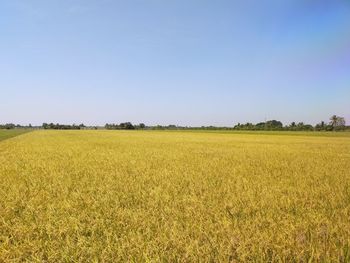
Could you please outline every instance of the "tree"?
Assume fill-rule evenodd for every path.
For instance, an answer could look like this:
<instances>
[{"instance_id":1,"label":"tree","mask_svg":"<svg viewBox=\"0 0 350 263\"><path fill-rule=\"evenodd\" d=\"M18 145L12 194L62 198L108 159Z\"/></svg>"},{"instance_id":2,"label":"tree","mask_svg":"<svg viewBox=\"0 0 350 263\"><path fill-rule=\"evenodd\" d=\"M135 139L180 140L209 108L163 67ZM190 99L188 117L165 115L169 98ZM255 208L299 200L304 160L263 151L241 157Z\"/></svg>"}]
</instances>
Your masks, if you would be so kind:
<instances>
[{"instance_id":1,"label":"tree","mask_svg":"<svg viewBox=\"0 0 350 263\"><path fill-rule=\"evenodd\" d=\"M126 122L124 123L120 123L119 127L122 129L131 130L135 129L135 128L132 124L131 122Z\"/></svg>"},{"instance_id":2,"label":"tree","mask_svg":"<svg viewBox=\"0 0 350 263\"><path fill-rule=\"evenodd\" d=\"M330 117L330 124L334 131L335 130L342 130L346 127L345 126L346 123L344 118L336 115L332 115L334 116Z\"/></svg>"},{"instance_id":3,"label":"tree","mask_svg":"<svg viewBox=\"0 0 350 263\"><path fill-rule=\"evenodd\" d=\"M264 122L259 122L261 123L257 123L255 126L257 130L264 130L266 127L266 123Z\"/></svg>"},{"instance_id":4,"label":"tree","mask_svg":"<svg viewBox=\"0 0 350 263\"><path fill-rule=\"evenodd\" d=\"M270 130L271 129L282 129L283 127L283 126L282 122L275 120L269 120L271 121L267 121L266 124L266 128Z\"/></svg>"},{"instance_id":5,"label":"tree","mask_svg":"<svg viewBox=\"0 0 350 263\"><path fill-rule=\"evenodd\" d=\"M316 131L320 131L325 130L325 124L323 120L322 122L317 124L315 127L315 129Z\"/></svg>"},{"instance_id":6,"label":"tree","mask_svg":"<svg viewBox=\"0 0 350 263\"><path fill-rule=\"evenodd\" d=\"M10 130L8 129L13 129L17 126L16 125L12 123L8 123L4 125L4 128Z\"/></svg>"},{"instance_id":7,"label":"tree","mask_svg":"<svg viewBox=\"0 0 350 263\"><path fill-rule=\"evenodd\" d=\"M335 127L337 122L338 118L336 115L332 115L334 116L330 117L330 125L333 127Z\"/></svg>"}]
</instances>

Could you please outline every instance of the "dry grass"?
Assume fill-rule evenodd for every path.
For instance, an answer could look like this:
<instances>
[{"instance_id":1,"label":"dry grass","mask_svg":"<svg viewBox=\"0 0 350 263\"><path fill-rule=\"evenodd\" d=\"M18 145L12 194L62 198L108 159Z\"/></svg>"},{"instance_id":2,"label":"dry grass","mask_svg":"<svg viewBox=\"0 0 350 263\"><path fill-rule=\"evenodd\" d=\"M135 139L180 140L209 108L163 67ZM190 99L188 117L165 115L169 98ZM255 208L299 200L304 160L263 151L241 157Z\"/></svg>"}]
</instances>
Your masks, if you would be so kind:
<instances>
[{"instance_id":1,"label":"dry grass","mask_svg":"<svg viewBox=\"0 0 350 263\"><path fill-rule=\"evenodd\" d=\"M0 142L0 262L22 261L41 262L114 262L118 261L147 262L180 262L295 261L350 261L350 137L325 137L236 134L173 132L63 131L37 131Z\"/></svg>"}]
</instances>

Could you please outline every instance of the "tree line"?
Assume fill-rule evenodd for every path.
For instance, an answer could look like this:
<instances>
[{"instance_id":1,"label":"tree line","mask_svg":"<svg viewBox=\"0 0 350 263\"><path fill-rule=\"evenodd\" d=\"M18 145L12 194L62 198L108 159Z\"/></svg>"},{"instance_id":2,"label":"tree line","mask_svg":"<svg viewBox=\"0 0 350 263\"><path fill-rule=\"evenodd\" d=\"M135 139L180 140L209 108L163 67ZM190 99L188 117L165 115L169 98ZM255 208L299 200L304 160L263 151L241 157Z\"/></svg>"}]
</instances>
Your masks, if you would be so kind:
<instances>
[{"instance_id":1,"label":"tree line","mask_svg":"<svg viewBox=\"0 0 350 263\"><path fill-rule=\"evenodd\" d=\"M18 128L25 129L29 129L33 128L31 124L27 125L22 125L10 123L5 123L7 124L0 124L0 129L20 129Z\"/></svg>"},{"instance_id":2,"label":"tree line","mask_svg":"<svg viewBox=\"0 0 350 263\"><path fill-rule=\"evenodd\" d=\"M256 124L249 123L241 124L239 123L233 127L233 130L250 130L255 131L253 130L270 131L339 131L350 130L350 127L347 127L344 117L336 116L338 115L333 115L330 119L328 123L322 121L314 126L310 124L306 124L303 122L293 122L288 125L284 126L281 121L274 120L270 120L265 122L261 122Z\"/></svg>"},{"instance_id":3,"label":"tree line","mask_svg":"<svg viewBox=\"0 0 350 263\"><path fill-rule=\"evenodd\" d=\"M115 124L113 123L109 124L105 124L105 129L112 130L130 130L141 129L145 129L146 127L147 126L143 123L138 124L140 125L134 125L130 122L123 122L125 123Z\"/></svg>"},{"instance_id":4,"label":"tree line","mask_svg":"<svg viewBox=\"0 0 350 263\"><path fill-rule=\"evenodd\" d=\"M130 122L123 122L118 124L114 123L107 123L104 127L92 126L86 126L83 124L78 125L74 124L71 125L67 124L44 123L40 126L24 125L16 125L12 123L0 124L0 129L16 129L20 128L31 129L35 128L40 129L67 130L96 129L119 130L195 130L238 130L261 131L339 131L350 130L350 126L346 126L345 118L336 115L332 115L327 123L323 121L314 126L300 122L293 122L288 125L284 126L282 122L277 120L271 120L254 124L249 122L244 124L239 123L231 127L204 126L198 127L170 125L161 126L163 125L147 126L143 123L135 125Z\"/></svg>"},{"instance_id":5,"label":"tree line","mask_svg":"<svg viewBox=\"0 0 350 263\"><path fill-rule=\"evenodd\" d=\"M61 124L47 123L43 123L42 126L43 129L47 129L64 130L79 130L85 128L85 125L83 124L78 125L74 124L73 125Z\"/></svg>"}]
</instances>

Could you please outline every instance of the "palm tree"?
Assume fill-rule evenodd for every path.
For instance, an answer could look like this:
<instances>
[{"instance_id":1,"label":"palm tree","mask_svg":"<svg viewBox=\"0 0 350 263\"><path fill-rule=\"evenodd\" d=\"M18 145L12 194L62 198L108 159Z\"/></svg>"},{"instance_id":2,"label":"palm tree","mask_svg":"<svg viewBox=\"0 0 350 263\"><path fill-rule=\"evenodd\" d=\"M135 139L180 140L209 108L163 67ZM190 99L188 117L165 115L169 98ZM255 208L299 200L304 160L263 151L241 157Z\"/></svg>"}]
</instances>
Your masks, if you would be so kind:
<instances>
[{"instance_id":1,"label":"palm tree","mask_svg":"<svg viewBox=\"0 0 350 263\"><path fill-rule=\"evenodd\" d=\"M335 115L333 115L330 119L330 125L333 127L337 126L338 120L339 117Z\"/></svg>"},{"instance_id":2,"label":"palm tree","mask_svg":"<svg viewBox=\"0 0 350 263\"><path fill-rule=\"evenodd\" d=\"M339 116L333 115L330 119L330 125L332 126L333 130L335 129L339 130L337 129L342 129L344 128L346 123L344 118Z\"/></svg>"}]
</instances>

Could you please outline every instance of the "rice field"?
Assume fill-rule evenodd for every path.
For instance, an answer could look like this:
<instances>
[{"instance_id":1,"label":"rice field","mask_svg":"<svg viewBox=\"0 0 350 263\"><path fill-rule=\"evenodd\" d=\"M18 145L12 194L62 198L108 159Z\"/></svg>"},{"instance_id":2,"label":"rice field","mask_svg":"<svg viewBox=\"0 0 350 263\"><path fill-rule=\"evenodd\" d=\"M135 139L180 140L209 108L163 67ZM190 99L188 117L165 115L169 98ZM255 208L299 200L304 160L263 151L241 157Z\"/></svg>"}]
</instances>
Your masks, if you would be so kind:
<instances>
[{"instance_id":1,"label":"rice field","mask_svg":"<svg viewBox=\"0 0 350 263\"><path fill-rule=\"evenodd\" d=\"M350 133L335 134L305 133L272 134L192 132L139 131L36 131L0 141L0 262L241 262L350 262Z\"/></svg>"}]
</instances>

